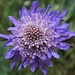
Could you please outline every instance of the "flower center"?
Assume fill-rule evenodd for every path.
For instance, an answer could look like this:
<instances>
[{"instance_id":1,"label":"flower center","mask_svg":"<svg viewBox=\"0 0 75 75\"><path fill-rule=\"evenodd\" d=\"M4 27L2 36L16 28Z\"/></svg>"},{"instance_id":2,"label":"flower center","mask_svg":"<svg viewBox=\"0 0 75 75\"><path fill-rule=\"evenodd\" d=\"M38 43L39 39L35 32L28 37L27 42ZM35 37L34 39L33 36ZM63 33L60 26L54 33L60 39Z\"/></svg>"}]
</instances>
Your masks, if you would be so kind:
<instances>
[{"instance_id":1,"label":"flower center","mask_svg":"<svg viewBox=\"0 0 75 75\"><path fill-rule=\"evenodd\" d=\"M34 42L37 40L38 40L42 37L42 33L38 27L37 28L34 26L31 25L25 29L25 36L27 40Z\"/></svg>"}]
</instances>

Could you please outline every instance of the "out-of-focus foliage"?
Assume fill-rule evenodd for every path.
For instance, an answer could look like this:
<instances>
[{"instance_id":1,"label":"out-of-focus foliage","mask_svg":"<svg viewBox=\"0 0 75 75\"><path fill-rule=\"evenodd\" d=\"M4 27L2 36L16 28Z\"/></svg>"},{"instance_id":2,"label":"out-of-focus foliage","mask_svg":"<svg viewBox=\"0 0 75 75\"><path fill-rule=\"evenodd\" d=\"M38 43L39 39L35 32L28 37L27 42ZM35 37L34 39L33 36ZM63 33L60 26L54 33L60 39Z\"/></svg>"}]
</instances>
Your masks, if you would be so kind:
<instances>
[{"instance_id":1,"label":"out-of-focus foliage","mask_svg":"<svg viewBox=\"0 0 75 75\"><path fill-rule=\"evenodd\" d=\"M52 68L48 68L48 74L46 75L75 75L75 44L71 44L71 43L75 43L75 37L74 37L69 40L66 41L68 42L72 45L70 50L66 51L64 51L58 50L58 52L60 55L61 56L59 60L58 58L58 60L53 58L53 60L52 58L53 64L54 66ZM0 33L10 34L9 33L11 32L7 31L7 28L10 26L12 26L12 24L9 20L8 17L9 15L13 15L14 17L18 19L19 17L18 13L19 11L22 7L22 6L26 6L29 10L31 4L33 0L0 0ZM68 10L68 12L65 18L64 19L66 22L70 24L69 26L70 30L75 32L75 0L38 0L39 2L39 7L44 7L46 8L48 4L51 4L52 8L52 10L56 10L57 9L61 11L64 9ZM36 73L32 73L29 69L29 65L26 69L21 69L19 72L17 69L17 68L20 62L18 62L18 63L14 70L12 71L10 71L10 67L11 61L13 59L8 60L4 59L4 54L9 48L10 47L4 48L2 48L2 44L5 40L4 39L0 39L0 75L11 75L9 74L14 75L35 75L37 72L37 75L43 75L43 74L40 70L38 66L38 71L37 69Z\"/></svg>"}]
</instances>

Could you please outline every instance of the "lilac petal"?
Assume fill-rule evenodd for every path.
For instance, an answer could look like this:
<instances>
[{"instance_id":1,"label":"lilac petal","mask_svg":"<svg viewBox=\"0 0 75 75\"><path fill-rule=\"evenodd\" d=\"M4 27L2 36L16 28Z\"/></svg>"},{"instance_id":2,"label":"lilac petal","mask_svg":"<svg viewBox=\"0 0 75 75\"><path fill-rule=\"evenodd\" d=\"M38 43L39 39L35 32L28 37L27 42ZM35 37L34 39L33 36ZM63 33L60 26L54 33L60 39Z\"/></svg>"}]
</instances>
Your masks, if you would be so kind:
<instances>
[{"instance_id":1,"label":"lilac petal","mask_svg":"<svg viewBox=\"0 0 75 75\"><path fill-rule=\"evenodd\" d=\"M46 10L44 14L44 15L48 15L47 14L51 6L49 5L48 5Z\"/></svg>"},{"instance_id":2,"label":"lilac petal","mask_svg":"<svg viewBox=\"0 0 75 75\"><path fill-rule=\"evenodd\" d=\"M18 25L18 20L16 20L13 16L9 16L9 19L15 26Z\"/></svg>"},{"instance_id":3,"label":"lilac petal","mask_svg":"<svg viewBox=\"0 0 75 75\"><path fill-rule=\"evenodd\" d=\"M68 39L68 36L64 36L59 38L58 37L59 41L63 41Z\"/></svg>"},{"instance_id":4,"label":"lilac petal","mask_svg":"<svg viewBox=\"0 0 75 75\"><path fill-rule=\"evenodd\" d=\"M21 56L18 54L17 53L14 57L10 67L11 69L12 71L18 61L20 60Z\"/></svg>"},{"instance_id":5,"label":"lilac petal","mask_svg":"<svg viewBox=\"0 0 75 75\"><path fill-rule=\"evenodd\" d=\"M13 46L13 42L9 42L11 43L8 43L4 46L4 45L3 43L3 47L10 46Z\"/></svg>"},{"instance_id":6,"label":"lilac petal","mask_svg":"<svg viewBox=\"0 0 75 75\"><path fill-rule=\"evenodd\" d=\"M67 11L68 10L63 10L61 14L56 18L56 24L57 26L65 15L66 15Z\"/></svg>"},{"instance_id":7,"label":"lilac petal","mask_svg":"<svg viewBox=\"0 0 75 75\"><path fill-rule=\"evenodd\" d=\"M13 34L9 34L10 39L11 38L14 38L14 35Z\"/></svg>"},{"instance_id":8,"label":"lilac petal","mask_svg":"<svg viewBox=\"0 0 75 75\"><path fill-rule=\"evenodd\" d=\"M58 53L54 51L52 51L52 55L56 58L58 59L60 57Z\"/></svg>"},{"instance_id":9,"label":"lilac petal","mask_svg":"<svg viewBox=\"0 0 75 75\"><path fill-rule=\"evenodd\" d=\"M39 3L37 2L39 1L34 1L32 4L31 8L30 9L30 14L35 13L37 9Z\"/></svg>"},{"instance_id":10,"label":"lilac petal","mask_svg":"<svg viewBox=\"0 0 75 75\"><path fill-rule=\"evenodd\" d=\"M45 75L47 74L47 70L45 66L45 63L43 61L39 60L40 68L44 74Z\"/></svg>"},{"instance_id":11,"label":"lilac petal","mask_svg":"<svg viewBox=\"0 0 75 75\"><path fill-rule=\"evenodd\" d=\"M54 66L53 65L51 60L49 59L48 59L44 62L50 67Z\"/></svg>"},{"instance_id":12,"label":"lilac petal","mask_svg":"<svg viewBox=\"0 0 75 75\"><path fill-rule=\"evenodd\" d=\"M37 69L38 63L37 59L34 59L34 62L30 63L30 70L33 72Z\"/></svg>"},{"instance_id":13,"label":"lilac petal","mask_svg":"<svg viewBox=\"0 0 75 75\"><path fill-rule=\"evenodd\" d=\"M69 24L65 23L57 27L57 29L66 29L67 28Z\"/></svg>"},{"instance_id":14,"label":"lilac petal","mask_svg":"<svg viewBox=\"0 0 75 75\"><path fill-rule=\"evenodd\" d=\"M60 42L60 45L59 43L58 48L64 50L68 50L70 48L69 44L64 42Z\"/></svg>"},{"instance_id":15,"label":"lilac petal","mask_svg":"<svg viewBox=\"0 0 75 75\"><path fill-rule=\"evenodd\" d=\"M18 68L19 71L23 66L23 63L22 62Z\"/></svg>"},{"instance_id":16,"label":"lilac petal","mask_svg":"<svg viewBox=\"0 0 75 75\"><path fill-rule=\"evenodd\" d=\"M47 16L50 16L52 13L50 10L47 14Z\"/></svg>"},{"instance_id":17,"label":"lilac petal","mask_svg":"<svg viewBox=\"0 0 75 75\"><path fill-rule=\"evenodd\" d=\"M59 38L59 41L63 41L68 39L74 36L75 36L75 33L71 32L67 31L69 32L65 32L64 36L63 34L61 38Z\"/></svg>"},{"instance_id":18,"label":"lilac petal","mask_svg":"<svg viewBox=\"0 0 75 75\"><path fill-rule=\"evenodd\" d=\"M22 62L18 68L19 71L23 66L24 61L26 61L26 59L22 57Z\"/></svg>"},{"instance_id":19,"label":"lilac petal","mask_svg":"<svg viewBox=\"0 0 75 75\"><path fill-rule=\"evenodd\" d=\"M56 33L55 36L55 38L59 38L61 35L58 33Z\"/></svg>"},{"instance_id":20,"label":"lilac petal","mask_svg":"<svg viewBox=\"0 0 75 75\"><path fill-rule=\"evenodd\" d=\"M56 28L56 31L61 34L62 33L66 32L67 31L69 30L67 28L69 24L65 23L61 25Z\"/></svg>"},{"instance_id":21,"label":"lilac petal","mask_svg":"<svg viewBox=\"0 0 75 75\"><path fill-rule=\"evenodd\" d=\"M60 19L64 17L66 15L67 11L68 10L63 10L62 13L57 17L60 17Z\"/></svg>"},{"instance_id":22,"label":"lilac petal","mask_svg":"<svg viewBox=\"0 0 75 75\"><path fill-rule=\"evenodd\" d=\"M9 50L9 51L5 53L5 58L7 59L12 58L15 54L14 50L13 52L12 49Z\"/></svg>"},{"instance_id":23,"label":"lilac petal","mask_svg":"<svg viewBox=\"0 0 75 75\"><path fill-rule=\"evenodd\" d=\"M18 46L16 46L11 49L14 51L18 51L20 47Z\"/></svg>"},{"instance_id":24,"label":"lilac petal","mask_svg":"<svg viewBox=\"0 0 75 75\"><path fill-rule=\"evenodd\" d=\"M1 38L10 39L9 35L1 34L0 35Z\"/></svg>"},{"instance_id":25,"label":"lilac petal","mask_svg":"<svg viewBox=\"0 0 75 75\"><path fill-rule=\"evenodd\" d=\"M41 53L37 55L39 56L38 57L42 60L46 60L47 58L47 56L45 54Z\"/></svg>"},{"instance_id":26,"label":"lilac petal","mask_svg":"<svg viewBox=\"0 0 75 75\"><path fill-rule=\"evenodd\" d=\"M3 47L5 47L13 40L9 39L3 44Z\"/></svg>"},{"instance_id":27,"label":"lilac petal","mask_svg":"<svg viewBox=\"0 0 75 75\"><path fill-rule=\"evenodd\" d=\"M41 9L37 10L37 13L44 13L45 12L45 8L39 8Z\"/></svg>"},{"instance_id":28,"label":"lilac petal","mask_svg":"<svg viewBox=\"0 0 75 75\"><path fill-rule=\"evenodd\" d=\"M65 23L61 25L56 28L57 33L61 33L59 34L64 33L70 30L67 29L67 28L69 24Z\"/></svg>"},{"instance_id":29,"label":"lilac petal","mask_svg":"<svg viewBox=\"0 0 75 75\"><path fill-rule=\"evenodd\" d=\"M26 68L28 66L29 62L27 61L26 60L23 64L24 68Z\"/></svg>"},{"instance_id":30,"label":"lilac petal","mask_svg":"<svg viewBox=\"0 0 75 75\"><path fill-rule=\"evenodd\" d=\"M50 51L47 51L47 56L49 59L53 56L52 55Z\"/></svg>"},{"instance_id":31,"label":"lilac petal","mask_svg":"<svg viewBox=\"0 0 75 75\"><path fill-rule=\"evenodd\" d=\"M16 46L14 47L7 52L5 54L5 58L8 59L13 57L18 51L19 47Z\"/></svg>"},{"instance_id":32,"label":"lilac petal","mask_svg":"<svg viewBox=\"0 0 75 75\"><path fill-rule=\"evenodd\" d=\"M11 31L15 29L15 27L9 27L7 30Z\"/></svg>"},{"instance_id":33,"label":"lilac petal","mask_svg":"<svg viewBox=\"0 0 75 75\"><path fill-rule=\"evenodd\" d=\"M27 15L28 13L27 8L25 7L23 7L21 11L19 11L20 18Z\"/></svg>"},{"instance_id":34,"label":"lilac petal","mask_svg":"<svg viewBox=\"0 0 75 75\"><path fill-rule=\"evenodd\" d=\"M60 34L61 35L68 31L68 29L56 29L56 32Z\"/></svg>"},{"instance_id":35,"label":"lilac petal","mask_svg":"<svg viewBox=\"0 0 75 75\"><path fill-rule=\"evenodd\" d=\"M56 10L54 12L53 10L49 16L51 16L51 19L54 19L58 16L59 12L60 11Z\"/></svg>"},{"instance_id":36,"label":"lilac petal","mask_svg":"<svg viewBox=\"0 0 75 75\"><path fill-rule=\"evenodd\" d=\"M17 35L18 34L17 31L18 29L16 27L12 29L7 29L11 31L13 35Z\"/></svg>"}]
</instances>

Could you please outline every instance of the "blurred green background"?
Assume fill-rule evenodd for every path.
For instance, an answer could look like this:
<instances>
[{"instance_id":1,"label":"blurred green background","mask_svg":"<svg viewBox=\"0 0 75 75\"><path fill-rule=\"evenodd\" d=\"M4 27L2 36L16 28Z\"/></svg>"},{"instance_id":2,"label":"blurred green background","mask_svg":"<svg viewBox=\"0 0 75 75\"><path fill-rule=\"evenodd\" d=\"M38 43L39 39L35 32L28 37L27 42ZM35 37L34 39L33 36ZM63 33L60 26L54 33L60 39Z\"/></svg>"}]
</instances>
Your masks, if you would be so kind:
<instances>
[{"instance_id":1,"label":"blurred green background","mask_svg":"<svg viewBox=\"0 0 75 75\"><path fill-rule=\"evenodd\" d=\"M59 53L61 57L58 60L53 58L53 60L52 58L53 64L54 66L52 68L48 68L47 66L48 72L48 74L46 75L75 75L75 44L71 44L74 43L75 43L75 37L74 37L69 40L66 41L68 42L72 45L70 50L66 51L63 51L59 50L58 53ZM22 6L26 6L28 9L28 11L30 7L33 0L0 0L0 33L8 34L11 32L7 31L7 28L10 26L12 26L12 24L9 20L8 17L9 15L13 15L14 17L18 19L19 18L19 14L18 13L20 9L21 11ZM70 30L75 32L75 0L38 0L39 2L39 7L44 7L46 8L48 4L51 4L53 10L57 9L61 11L64 9L68 10L68 12L65 18L64 17L65 22L69 23L70 24L69 26ZM13 71L10 71L10 65L12 60L7 60L4 58L4 54L9 48L10 47L4 48L2 48L2 44L5 40L0 38L0 75L11 75L9 74L14 75L35 75L35 73L32 73L29 68L29 65L26 69L22 69L19 71L18 72L17 68L19 64L20 63L18 63ZM37 75L43 75L43 74L40 70L39 68L37 71Z\"/></svg>"}]
</instances>

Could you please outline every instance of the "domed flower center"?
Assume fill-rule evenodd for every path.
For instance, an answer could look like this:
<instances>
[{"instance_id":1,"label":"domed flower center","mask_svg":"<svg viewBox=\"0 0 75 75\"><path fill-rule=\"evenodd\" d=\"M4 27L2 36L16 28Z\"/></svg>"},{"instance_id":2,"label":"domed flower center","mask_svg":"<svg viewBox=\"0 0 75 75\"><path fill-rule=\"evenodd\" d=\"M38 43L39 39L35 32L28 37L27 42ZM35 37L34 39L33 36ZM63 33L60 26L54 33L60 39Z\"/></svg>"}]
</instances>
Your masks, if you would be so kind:
<instances>
[{"instance_id":1,"label":"domed flower center","mask_svg":"<svg viewBox=\"0 0 75 75\"><path fill-rule=\"evenodd\" d=\"M25 36L27 40L34 42L37 40L38 40L42 37L42 33L39 28L31 25L29 26L25 29Z\"/></svg>"},{"instance_id":2,"label":"domed flower center","mask_svg":"<svg viewBox=\"0 0 75 75\"><path fill-rule=\"evenodd\" d=\"M52 47L56 45L55 41L54 43L55 35L54 37L55 32L52 28L55 23L56 22L52 22L48 19L50 18L44 19L43 16L40 14L36 13L31 16L33 17L27 16L23 17L20 21L20 26L19 27L17 26L19 30L18 31L18 35L15 35L19 38L17 38L18 40L17 41L17 45L18 45L22 48L25 53L26 53L25 50L29 53L30 52L32 52L32 57L33 55L33 53L37 53L38 55L38 52L44 52L48 50L48 48ZM16 42L15 40L14 42ZM21 22L22 21L24 22Z\"/></svg>"}]
</instances>

